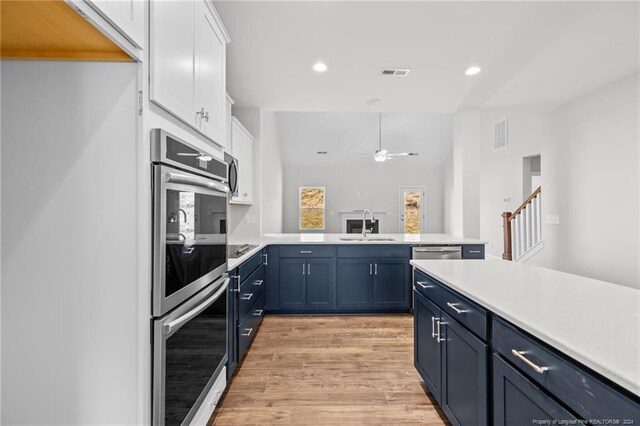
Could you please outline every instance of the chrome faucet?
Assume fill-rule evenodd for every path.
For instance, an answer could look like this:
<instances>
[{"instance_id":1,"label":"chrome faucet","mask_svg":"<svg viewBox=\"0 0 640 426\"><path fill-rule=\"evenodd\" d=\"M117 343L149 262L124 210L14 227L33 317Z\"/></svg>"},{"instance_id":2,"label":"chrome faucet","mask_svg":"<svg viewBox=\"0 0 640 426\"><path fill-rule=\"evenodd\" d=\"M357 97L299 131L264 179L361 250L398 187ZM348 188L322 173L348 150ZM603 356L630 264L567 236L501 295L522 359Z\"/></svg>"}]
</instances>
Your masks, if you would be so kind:
<instances>
[{"instance_id":1,"label":"chrome faucet","mask_svg":"<svg viewBox=\"0 0 640 426\"><path fill-rule=\"evenodd\" d=\"M362 238L366 238L369 233L372 233L372 230L367 229L366 224L366 215L368 211L372 219L370 220L373 222L377 221L374 217L373 213L370 209L366 209L363 211L362 226Z\"/></svg>"}]
</instances>

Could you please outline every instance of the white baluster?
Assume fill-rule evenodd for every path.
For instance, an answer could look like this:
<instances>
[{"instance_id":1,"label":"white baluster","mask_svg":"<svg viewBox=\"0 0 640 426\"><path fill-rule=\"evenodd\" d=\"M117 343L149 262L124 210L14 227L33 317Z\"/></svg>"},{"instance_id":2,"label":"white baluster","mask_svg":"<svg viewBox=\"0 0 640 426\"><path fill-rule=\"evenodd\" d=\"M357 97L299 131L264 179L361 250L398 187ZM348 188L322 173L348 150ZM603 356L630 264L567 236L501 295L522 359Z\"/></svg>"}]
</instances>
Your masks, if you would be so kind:
<instances>
[{"instance_id":1,"label":"white baluster","mask_svg":"<svg viewBox=\"0 0 640 426\"><path fill-rule=\"evenodd\" d=\"M515 238L516 256L513 258L516 259L520 256L521 250L521 216L517 215L515 219L516 234Z\"/></svg>"},{"instance_id":2,"label":"white baluster","mask_svg":"<svg viewBox=\"0 0 640 426\"><path fill-rule=\"evenodd\" d=\"M528 204L523 211L523 215L525 216L524 220L526 225L525 230L525 252L530 248L532 243L531 238L530 230L531 228L531 222L530 209Z\"/></svg>"},{"instance_id":3,"label":"white baluster","mask_svg":"<svg viewBox=\"0 0 640 426\"><path fill-rule=\"evenodd\" d=\"M538 219L537 236L537 240L540 241L542 240L541 231L542 227L541 202L541 192L536 199L537 203L536 206Z\"/></svg>"},{"instance_id":4,"label":"white baluster","mask_svg":"<svg viewBox=\"0 0 640 426\"><path fill-rule=\"evenodd\" d=\"M521 257L524 253L526 249L526 226L525 219L522 212L519 215L521 224L520 227L520 238L521 242L520 247L520 255Z\"/></svg>"},{"instance_id":5,"label":"white baluster","mask_svg":"<svg viewBox=\"0 0 640 426\"><path fill-rule=\"evenodd\" d=\"M539 224L538 220L537 211L537 198L534 198L530 206L532 218L532 227L531 231L532 235L532 246L533 246L538 242L537 237L537 228Z\"/></svg>"},{"instance_id":6,"label":"white baluster","mask_svg":"<svg viewBox=\"0 0 640 426\"><path fill-rule=\"evenodd\" d=\"M517 233L516 232L516 228L515 219L511 221L511 242L512 260L515 260L517 256L516 249L516 237Z\"/></svg>"}]
</instances>

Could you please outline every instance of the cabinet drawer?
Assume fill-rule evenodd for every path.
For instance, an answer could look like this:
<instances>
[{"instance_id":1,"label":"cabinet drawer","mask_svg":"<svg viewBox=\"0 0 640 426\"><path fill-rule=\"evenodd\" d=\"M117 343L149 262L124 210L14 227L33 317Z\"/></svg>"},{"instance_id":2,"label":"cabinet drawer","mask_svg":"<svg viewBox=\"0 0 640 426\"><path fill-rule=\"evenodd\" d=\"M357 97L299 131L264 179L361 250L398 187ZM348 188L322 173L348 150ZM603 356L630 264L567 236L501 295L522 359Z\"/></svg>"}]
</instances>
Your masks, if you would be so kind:
<instances>
[{"instance_id":1,"label":"cabinet drawer","mask_svg":"<svg viewBox=\"0 0 640 426\"><path fill-rule=\"evenodd\" d=\"M252 306L244 319L238 326L238 361L242 360L247 350L255 337L264 315L264 306L265 294L263 291L261 294Z\"/></svg>"},{"instance_id":2,"label":"cabinet drawer","mask_svg":"<svg viewBox=\"0 0 640 426\"><path fill-rule=\"evenodd\" d=\"M499 319L494 318L492 325L494 350L504 357L523 372L528 377L557 398L581 417L587 419L614 419L622 421L622 419L632 419L636 424L640 423L640 404L632 400L590 373L576 363L571 361L509 324ZM624 350L622 347L611 350Z\"/></svg>"},{"instance_id":3,"label":"cabinet drawer","mask_svg":"<svg viewBox=\"0 0 640 426\"><path fill-rule=\"evenodd\" d=\"M558 402L547 394L498 355L494 354L492 359L493 371L493 414L495 426L524 425L532 425L538 422L549 422L547 424L580 424L568 422L577 419L574 415L568 411Z\"/></svg>"},{"instance_id":4,"label":"cabinet drawer","mask_svg":"<svg viewBox=\"0 0 640 426\"><path fill-rule=\"evenodd\" d=\"M487 324L488 318L486 310L463 296L455 292L422 272L415 270L414 277L414 285L415 289L433 301L439 307L453 318L465 326L483 340L487 341Z\"/></svg>"},{"instance_id":5,"label":"cabinet drawer","mask_svg":"<svg viewBox=\"0 0 640 426\"><path fill-rule=\"evenodd\" d=\"M241 278L241 282L244 282L251 274L255 269L263 263L263 257L261 252L256 254L248 260L239 266L239 274Z\"/></svg>"},{"instance_id":6,"label":"cabinet drawer","mask_svg":"<svg viewBox=\"0 0 640 426\"><path fill-rule=\"evenodd\" d=\"M410 246L406 245L368 245L368 243L356 244L338 246L337 251L339 258L371 258L380 257L385 258L389 257L402 258L410 258Z\"/></svg>"},{"instance_id":7,"label":"cabinet drawer","mask_svg":"<svg viewBox=\"0 0 640 426\"><path fill-rule=\"evenodd\" d=\"M239 296L239 320L242 321L245 317L253 305L259 298L264 291L264 285L265 269L264 265L260 265L246 280L244 280L240 288Z\"/></svg>"},{"instance_id":8,"label":"cabinet drawer","mask_svg":"<svg viewBox=\"0 0 640 426\"><path fill-rule=\"evenodd\" d=\"M318 258L320 257L325 258L335 257L336 251L335 246L307 245L293 245L289 246L282 246L280 250L280 257L303 257L307 258L311 257Z\"/></svg>"},{"instance_id":9,"label":"cabinet drawer","mask_svg":"<svg viewBox=\"0 0 640 426\"><path fill-rule=\"evenodd\" d=\"M462 248L462 259L485 259L485 245L464 245Z\"/></svg>"}]
</instances>

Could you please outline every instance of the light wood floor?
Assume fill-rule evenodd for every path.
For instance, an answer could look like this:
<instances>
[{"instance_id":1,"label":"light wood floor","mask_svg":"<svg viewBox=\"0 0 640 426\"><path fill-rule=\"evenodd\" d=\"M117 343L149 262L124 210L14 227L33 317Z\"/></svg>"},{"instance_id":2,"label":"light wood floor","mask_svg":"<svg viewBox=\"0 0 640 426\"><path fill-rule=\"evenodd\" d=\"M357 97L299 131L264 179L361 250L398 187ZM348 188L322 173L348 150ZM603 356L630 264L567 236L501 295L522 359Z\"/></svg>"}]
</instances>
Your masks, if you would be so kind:
<instances>
[{"instance_id":1,"label":"light wood floor","mask_svg":"<svg viewBox=\"0 0 640 426\"><path fill-rule=\"evenodd\" d=\"M413 321L411 316L266 316L252 346L208 425L242 424L247 425L292 424L399 424L445 425L444 416L424 392L422 380L413 366Z\"/></svg>"}]
</instances>

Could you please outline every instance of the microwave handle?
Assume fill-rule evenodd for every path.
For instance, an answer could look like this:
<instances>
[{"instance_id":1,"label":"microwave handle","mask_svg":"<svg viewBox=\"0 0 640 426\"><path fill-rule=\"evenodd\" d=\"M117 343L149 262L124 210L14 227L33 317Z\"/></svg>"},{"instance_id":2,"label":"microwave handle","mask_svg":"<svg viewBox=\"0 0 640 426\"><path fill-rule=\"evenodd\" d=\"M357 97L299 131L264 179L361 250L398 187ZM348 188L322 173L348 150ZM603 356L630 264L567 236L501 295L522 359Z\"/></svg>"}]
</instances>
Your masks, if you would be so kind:
<instances>
[{"instance_id":1,"label":"microwave handle","mask_svg":"<svg viewBox=\"0 0 640 426\"><path fill-rule=\"evenodd\" d=\"M225 194L229 192L229 188L226 184L209 179L193 176L170 172L165 172L163 177L164 177L165 182L170 183L183 184L196 186L201 187L212 190L216 190L225 193Z\"/></svg>"},{"instance_id":2,"label":"microwave handle","mask_svg":"<svg viewBox=\"0 0 640 426\"><path fill-rule=\"evenodd\" d=\"M166 337L169 337L185 324L203 311L214 301L227 291L227 288L231 278L226 278L220 289L216 291L213 295L200 304L194 309L170 322L164 325L164 333Z\"/></svg>"}]
</instances>

